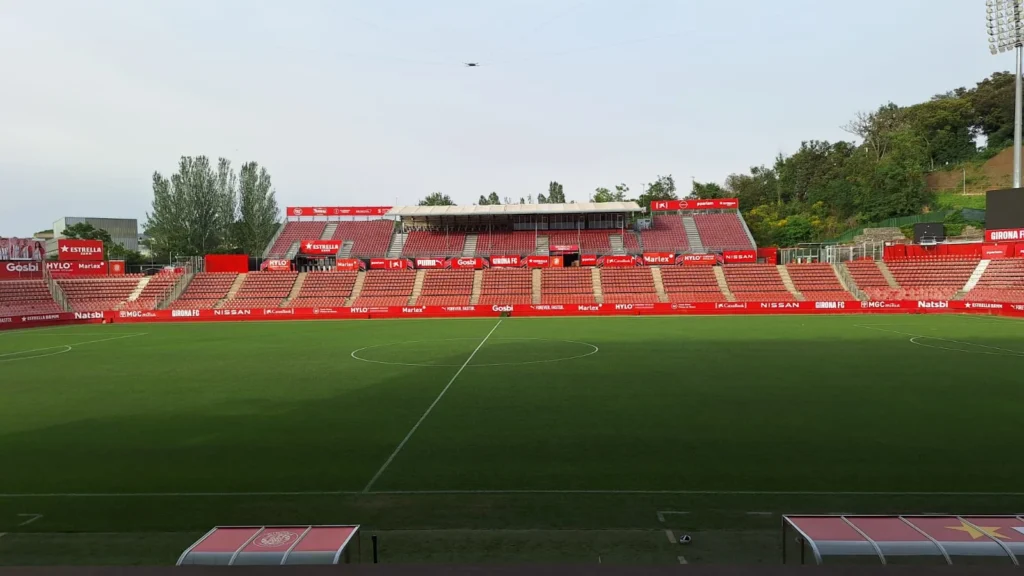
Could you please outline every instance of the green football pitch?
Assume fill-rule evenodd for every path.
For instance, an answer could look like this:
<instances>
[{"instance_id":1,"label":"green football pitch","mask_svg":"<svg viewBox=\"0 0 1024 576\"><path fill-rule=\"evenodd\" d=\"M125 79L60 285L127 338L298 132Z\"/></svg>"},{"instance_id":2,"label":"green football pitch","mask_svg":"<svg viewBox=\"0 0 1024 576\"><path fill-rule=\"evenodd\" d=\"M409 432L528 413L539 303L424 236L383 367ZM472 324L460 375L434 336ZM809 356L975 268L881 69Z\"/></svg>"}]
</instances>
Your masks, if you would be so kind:
<instances>
[{"instance_id":1,"label":"green football pitch","mask_svg":"<svg viewBox=\"0 0 1024 576\"><path fill-rule=\"evenodd\" d=\"M0 564L71 564L172 563L189 544L216 524L361 524L363 561L368 560L370 534L378 534L382 562L591 562L620 563L779 562L781 513L1021 513L1024 503L1024 321L951 315L849 315L831 316L630 317L83 325L0 334ZM688 547L672 542L683 533L694 537Z\"/></svg>"}]
</instances>

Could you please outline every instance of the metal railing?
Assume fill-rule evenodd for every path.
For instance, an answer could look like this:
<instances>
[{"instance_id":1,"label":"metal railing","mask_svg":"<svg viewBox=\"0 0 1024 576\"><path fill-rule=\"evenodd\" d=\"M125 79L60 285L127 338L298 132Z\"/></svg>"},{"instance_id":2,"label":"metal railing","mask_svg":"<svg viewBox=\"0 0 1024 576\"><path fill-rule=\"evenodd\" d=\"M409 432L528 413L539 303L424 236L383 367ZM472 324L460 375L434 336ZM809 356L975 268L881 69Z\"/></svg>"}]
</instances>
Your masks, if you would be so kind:
<instances>
[{"instance_id":1,"label":"metal railing","mask_svg":"<svg viewBox=\"0 0 1024 576\"><path fill-rule=\"evenodd\" d=\"M49 291L55 302L66 312L71 312L72 310L68 297L61 287L52 276L47 267L43 264L43 278L47 285Z\"/></svg>"}]
</instances>

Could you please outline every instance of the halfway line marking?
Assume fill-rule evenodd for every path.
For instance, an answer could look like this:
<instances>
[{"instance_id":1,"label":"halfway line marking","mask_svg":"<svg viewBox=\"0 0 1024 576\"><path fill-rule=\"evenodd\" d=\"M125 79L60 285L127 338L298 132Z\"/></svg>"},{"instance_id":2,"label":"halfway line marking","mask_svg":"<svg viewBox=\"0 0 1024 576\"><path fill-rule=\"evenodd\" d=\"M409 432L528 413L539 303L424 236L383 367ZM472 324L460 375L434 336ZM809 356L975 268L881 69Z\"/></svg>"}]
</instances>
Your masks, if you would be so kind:
<instances>
[{"instance_id":1,"label":"halfway line marking","mask_svg":"<svg viewBox=\"0 0 1024 576\"><path fill-rule=\"evenodd\" d=\"M496 323L465 361L416 423L377 472L370 480L363 490L362 493L368 493L379 478L383 474L413 435L421 424L422 424L455 381L502 322L502 318Z\"/></svg>"}]
</instances>

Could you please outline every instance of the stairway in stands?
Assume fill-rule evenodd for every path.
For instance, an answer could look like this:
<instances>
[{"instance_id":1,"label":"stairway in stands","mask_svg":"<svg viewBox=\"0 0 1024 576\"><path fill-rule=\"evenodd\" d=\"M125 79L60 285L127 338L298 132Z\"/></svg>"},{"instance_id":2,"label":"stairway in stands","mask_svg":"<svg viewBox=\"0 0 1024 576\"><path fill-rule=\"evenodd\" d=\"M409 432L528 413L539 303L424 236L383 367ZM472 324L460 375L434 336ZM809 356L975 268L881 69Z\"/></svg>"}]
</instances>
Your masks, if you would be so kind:
<instances>
[{"instance_id":1,"label":"stairway in stands","mask_svg":"<svg viewBox=\"0 0 1024 576\"><path fill-rule=\"evenodd\" d=\"M782 265L777 265L776 267L783 282L783 284L786 288L794 297L798 301L804 301L805 298L796 287L790 275L786 266Z\"/></svg>"},{"instance_id":2,"label":"stairway in stands","mask_svg":"<svg viewBox=\"0 0 1024 576\"><path fill-rule=\"evenodd\" d=\"M326 226L324 230L319 239L322 240L330 240L333 236L338 227L338 222L329 222Z\"/></svg>"},{"instance_id":3,"label":"stairway in stands","mask_svg":"<svg viewBox=\"0 0 1024 576\"><path fill-rule=\"evenodd\" d=\"M354 303L360 296L365 279L366 273L365 271L359 271L354 285L352 289L351 295L345 304L345 306L352 306Z\"/></svg>"},{"instance_id":4,"label":"stairway in stands","mask_svg":"<svg viewBox=\"0 0 1024 576\"><path fill-rule=\"evenodd\" d=\"M479 302L482 290L484 270L476 270L474 276L470 304L475 305L479 304Z\"/></svg>"},{"instance_id":5,"label":"stairway in stands","mask_svg":"<svg viewBox=\"0 0 1024 576\"><path fill-rule=\"evenodd\" d=\"M601 268L593 267L591 270L592 287L595 300L598 304L602 304L604 300L603 288L601 278Z\"/></svg>"},{"instance_id":6,"label":"stairway in stands","mask_svg":"<svg viewBox=\"0 0 1024 576\"><path fill-rule=\"evenodd\" d=\"M717 283L721 291L725 296L727 301L732 302L736 302L736 297L731 291L727 282L722 266L713 266L713 268Z\"/></svg>"},{"instance_id":7,"label":"stairway in stands","mask_svg":"<svg viewBox=\"0 0 1024 576\"><path fill-rule=\"evenodd\" d=\"M408 301L408 305L414 305L422 293L425 275L427 271L426 269L421 269L417 271L415 280L411 294Z\"/></svg>"},{"instance_id":8,"label":"stairway in stands","mask_svg":"<svg viewBox=\"0 0 1024 576\"><path fill-rule=\"evenodd\" d=\"M463 257L474 257L476 253L477 238L478 238L476 234L467 234L465 238L462 254Z\"/></svg>"},{"instance_id":9,"label":"stairway in stands","mask_svg":"<svg viewBox=\"0 0 1024 576\"><path fill-rule=\"evenodd\" d=\"M301 291L307 276L307 272L300 272L298 275L289 294L281 306L281 307L286 308L297 298Z\"/></svg>"},{"instance_id":10,"label":"stairway in stands","mask_svg":"<svg viewBox=\"0 0 1024 576\"><path fill-rule=\"evenodd\" d=\"M535 241L535 254L538 255L546 256L550 255L550 248L549 237L546 235L537 235Z\"/></svg>"},{"instance_id":11,"label":"stairway in stands","mask_svg":"<svg viewBox=\"0 0 1024 576\"><path fill-rule=\"evenodd\" d=\"M387 258L398 258L401 256L408 234L403 232L396 232L392 237L390 245L387 252Z\"/></svg>"},{"instance_id":12,"label":"stairway in stands","mask_svg":"<svg viewBox=\"0 0 1024 576\"><path fill-rule=\"evenodd\" d=\"M689 215L683 215L682 218L683 224L690 250L694 253L705 253L705 248L701 240L700 235L693 217Z\"/></svg>"},{"instance_id":13,"label":"stairway in stands","mask_svg":"<svg viewBox=\"0 0 1024 576\"><path fill-rule=\"evenodd\" d=\"M542 282L542 268L534 268L532 271L532 284L531 288L532 304L540 304L542 294L541 290Z\"/></svg>"},{"instance_id":14,"label":"stairway in stands","mask_svg":"<svg viewBox=\"0 0 1024 576\"><path fill-rule=\"evenodd\" d=\"M231 287L225 297L218 302L213 308L221 309L225 303L235 298L242 285L247 277L247 273L241 273L236 276Z\"/></svg>"},{"instance_id":15,"label":"stairway in stands","mask_svg":"<svg viewBox=\"0 0 1024 576\"><path fill-rule=\"evenodd\" d=\"M656 293L657 293L659 302L670 302L665 288L660 266L651 266L651 272L654 282Z\"/></svg>"},{"instance_id":16,"label":"stairway in stands","mask_svg":"<svg viewBox=\"0 0 1024 576\"><path fill-rule=\"evenodd\" d=\"M608 238L611 249L611 255L625 255L626 251L623 240L622 234L610 234Z\"/></svg>"}]
</instances>

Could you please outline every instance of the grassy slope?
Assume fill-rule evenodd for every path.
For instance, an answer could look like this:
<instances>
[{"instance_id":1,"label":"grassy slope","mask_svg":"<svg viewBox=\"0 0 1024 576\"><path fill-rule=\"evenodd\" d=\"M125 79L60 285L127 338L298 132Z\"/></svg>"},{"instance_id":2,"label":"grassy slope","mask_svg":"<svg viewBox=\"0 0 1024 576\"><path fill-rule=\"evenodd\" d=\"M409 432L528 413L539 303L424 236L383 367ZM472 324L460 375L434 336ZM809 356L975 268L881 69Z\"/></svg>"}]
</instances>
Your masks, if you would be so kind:
<instances>
[{"instance_id":1,"label":"grassy slope","mask_svg":"<svg viewBox=\"0 0 1024 576\"><path fill-rule=\"evenodd\" d=\"M490 329L492 320L92 326L0 336L0 354L95 340L110 334L148 332L145 336L75 347L71 353L5 364L0 410L0 493L333 491L357 494L190 497L0 497L0 532L16 532L0 539L0 563L55 562L39 550L66 543L66 562L171 561L192 538L214 524L286 522L357 522L380 531L392 561L592 560L595 552L622 561L673 561L680 547L669 545L653 512L669 508L692 512L669 525L702 535L685 553L699 559L775 560L777 518L749 517L746 511L1011 511L1024 507L1024 497L747 494L392 494L394 490L603 490L1019 492L1024 464L1019 458L1020 357L966 343L1024 351L1022 323L954 317L843 317L506 319L474 358L474 364L548 360L592 350L563 340L586 341L601 348L595 355L566 362L467 368L374 487L374 494L358 494ZM365 350L365 358L436 366L391 366L353 361L347 354L355 348L415 340L414 344ZM892 325L892 330L941 338L921 341L947 350L912 345L906 335L855 327L863 323ZM21 513L45 514L42 520L21 528ZM111 532L115 536L67 536L64 531ZM739 550L728 538L750 539L749 549Z\"/></svg>"}]
</instances>

